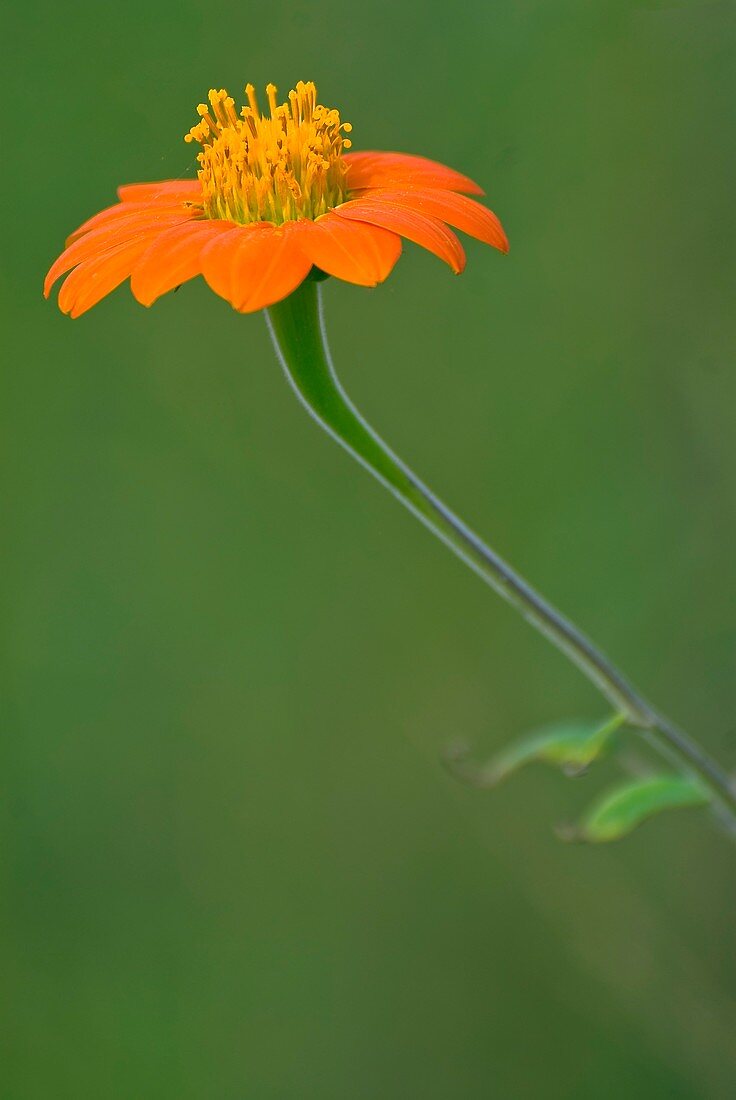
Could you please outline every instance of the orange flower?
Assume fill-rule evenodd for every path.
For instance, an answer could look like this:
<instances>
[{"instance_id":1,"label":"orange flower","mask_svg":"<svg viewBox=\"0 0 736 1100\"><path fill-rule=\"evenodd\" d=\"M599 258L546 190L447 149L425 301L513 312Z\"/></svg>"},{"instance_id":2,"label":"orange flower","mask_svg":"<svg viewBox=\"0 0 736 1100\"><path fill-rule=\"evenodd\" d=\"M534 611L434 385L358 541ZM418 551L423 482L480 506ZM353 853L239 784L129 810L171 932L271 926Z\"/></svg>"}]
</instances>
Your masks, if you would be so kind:
<instances>
[{"instance_id":1,"label":"orange flower","mask_svg":"<svg viewBox=\"0 0 736 1100\"><path fill-rule=\"evenodd\" d=\"M350 153L349 124L341 122L338 111L317 104L315 84L300 82L284 104L277 104L275 86L267 86L270 115L261 115L252 84L245 87L249 103L237 115L233 99L223 90L209 92L209 104L197 107L201 120L185 137L200 144L198 179L132 184L118 188L119 202L86 221L68 240L66 248L47 274L44 291L47 298L55 281L68 272L57 299L63 312L77 318L130 276L132 293L140 303L149 307L158 297L201 273L213 290L241 312L257 311L287 297L314 268L352 283L373 286L386 279L400 255L402 236L433 252L459 274L465 266L465 253L451 226L506 252L509 243L495 214L466 195L484 193L474 182L452 169L418 156L383 152Z\"/></svg>"}]
</instances>

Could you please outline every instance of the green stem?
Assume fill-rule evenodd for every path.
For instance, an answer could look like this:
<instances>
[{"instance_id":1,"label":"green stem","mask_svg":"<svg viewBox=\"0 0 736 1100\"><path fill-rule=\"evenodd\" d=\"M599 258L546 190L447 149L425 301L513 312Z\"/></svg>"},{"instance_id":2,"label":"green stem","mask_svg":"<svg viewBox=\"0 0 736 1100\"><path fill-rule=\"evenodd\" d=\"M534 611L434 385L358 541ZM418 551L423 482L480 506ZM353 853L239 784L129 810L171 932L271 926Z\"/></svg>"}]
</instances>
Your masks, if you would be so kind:
<instances>
[{"instance_id":1,"label":"green stem","mask_svg":"<svg viewBox=\"0 0 736 1100\"><path fill-rule=\"evenodd\" d=\"M296 292L267 311L267 321L278 357L296 394L319 425L367 469L462 560L514 607L586 675L630 725L638 728L665 755L706 784L719 808L736 824L736 791L721 768L690 738L657 712L587 637L547 601L457 517L414 474L375 433L348 398L335 373L326 340L320 284L308 278Z\"/></svg>"}]
</instances>

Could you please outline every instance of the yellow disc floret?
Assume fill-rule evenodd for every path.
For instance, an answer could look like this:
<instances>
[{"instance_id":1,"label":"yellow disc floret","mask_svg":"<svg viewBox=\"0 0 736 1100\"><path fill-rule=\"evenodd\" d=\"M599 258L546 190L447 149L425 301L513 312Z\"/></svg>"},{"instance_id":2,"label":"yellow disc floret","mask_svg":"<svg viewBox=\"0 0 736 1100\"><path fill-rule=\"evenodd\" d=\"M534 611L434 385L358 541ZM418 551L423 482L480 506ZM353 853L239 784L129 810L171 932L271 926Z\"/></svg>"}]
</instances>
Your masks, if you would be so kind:
<instances>
[{"instance_id":1,"label":"yellow disc floret","mask_svg":"<svg viewBox=\"0 0 736 1100\"><path fill-rule=\"evenodd\" d=\"M198 110L201 120L184 138L203 145L198 156L205 214L210 218L231 220L242 224L263 221L279 224L301 218L315 219L343 201L346 196L346 166L341 155L352 143L342 135L351 131L350 123L341 123L339 111L318 105L315 83L299 82L284 104L277 104L277 88L271 84L266 87L271 117L260 114L253 84L245 87L248 104L237 115L234 101L224 89L209 91L209 105L200 103Z\"/></svg>"}]
</instances>

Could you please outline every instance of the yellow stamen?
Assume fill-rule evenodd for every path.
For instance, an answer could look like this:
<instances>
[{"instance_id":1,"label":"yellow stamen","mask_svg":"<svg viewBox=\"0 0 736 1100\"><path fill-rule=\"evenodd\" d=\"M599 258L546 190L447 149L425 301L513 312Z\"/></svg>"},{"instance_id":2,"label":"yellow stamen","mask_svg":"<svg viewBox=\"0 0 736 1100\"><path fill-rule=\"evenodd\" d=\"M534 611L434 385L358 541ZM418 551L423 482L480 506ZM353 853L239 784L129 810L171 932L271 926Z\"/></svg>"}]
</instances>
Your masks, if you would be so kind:
<instances>
[{"instance_id":1,"label":"yellow stamen","mask_svg":"<svg viewBox=\"0 0 736 1100\"><path fill-rule=\"evenodd\" d=\"M256 93L254 85L248 83L245 88L245 92L248 99L251 110L257 115L260 114L257 101Z\"/></svg>"},{"instance_id":2,"label":"yellow stamen","mask_svg":"<svg viewBox=\"0 0 736 1100\"><path fill-rule=\"evenodd\" d=\"M299 82L284 104L277 103L277 88L271 83L266 89L271 117L260 115L254 85L248 84L245 89L248 104L237 117L233 99L222 89L209 91L209 106L201 103L197 109L201 121L191 129L184 139L203 145L198 156L205 214L211 218L231 220L243 224L267 220L277 224L301 218L315 219L343 201L346 196L346 166L341 155L352 143L342 135L352 130L350 123L342 123L338 111L318 105L316 86L312 83Z\"/></svg>"}]
</instances>

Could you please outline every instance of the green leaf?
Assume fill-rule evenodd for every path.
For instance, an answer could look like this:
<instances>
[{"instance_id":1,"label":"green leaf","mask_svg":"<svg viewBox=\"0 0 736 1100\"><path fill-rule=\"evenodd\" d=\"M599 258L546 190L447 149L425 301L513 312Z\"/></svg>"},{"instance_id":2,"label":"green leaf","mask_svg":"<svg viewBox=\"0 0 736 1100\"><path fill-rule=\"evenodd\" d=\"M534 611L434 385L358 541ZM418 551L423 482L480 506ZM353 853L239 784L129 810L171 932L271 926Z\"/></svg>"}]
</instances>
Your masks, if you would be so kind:
<instances>
[{"instance_id":1,"label":"green leaf","mask_svg":"<svg viewBox=\"0 0 736 1100\"><path fill-rule=\"evenodd\" d=\"M560 767L567 775L579 775L610 746L613 736L625 720L625 716L616 714L604 724L580 723L560 723L545 727L515 742L486 764L478 766L468 762L464 754L457 754L448 761L454 773L475 785L487 788L494 786L526 764L536 761L548 763Z\"/></svg>"},{"instance_id":2,"label":"green leaf","mask_svg":"<svg viewBox=\"0 0 736 1100\"><path fill-rule=\"evenodd\" d=\"M579 839L597 843L615 840L627 835L645 820L665 810L706 805L710 800L710 795L695 779L674 775L662 775L626 784L608 793L595 805L577 829L572 830L566 835L571 839Z\"/></svg>"},{"instance_id":3,"label":"green leaf","mask_svg":"<svg viewBox=\"0 0 736 1100\"><path fill-rule=\"evenodd\" d=\"M495 758L488 767L494 782L499 782L525 764L535 761L540 761L558 766L569 774L579 774L588 768L593 761L602 754L609 745L613 735L623 721L623 717L617 715L603 726L587 723L561 723L546 727L515 743Z\"/></svg>"}]
</instances>

